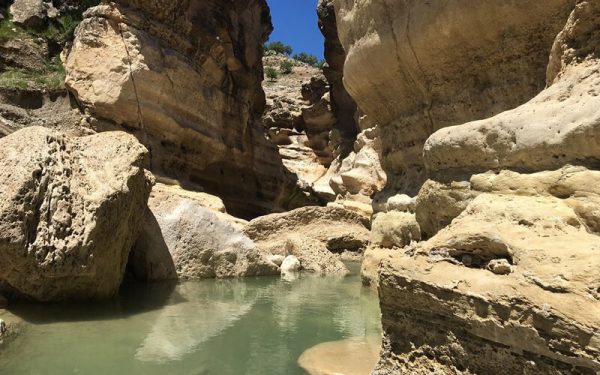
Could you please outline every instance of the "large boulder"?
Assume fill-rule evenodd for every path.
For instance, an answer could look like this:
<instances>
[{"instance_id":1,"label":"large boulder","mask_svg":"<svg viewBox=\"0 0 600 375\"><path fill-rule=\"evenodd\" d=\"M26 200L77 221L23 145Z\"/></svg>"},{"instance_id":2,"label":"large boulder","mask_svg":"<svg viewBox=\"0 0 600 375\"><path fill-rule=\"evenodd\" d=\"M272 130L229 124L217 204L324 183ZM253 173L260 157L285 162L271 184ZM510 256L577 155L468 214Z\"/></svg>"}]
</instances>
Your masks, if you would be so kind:
<instances>
[{"instance_id":1,"label":"large boulder","mask_svg":"<svg viewBox=\"0 0 600 375\"><path fill-rule=\"evenodd\" d=\"M461 214L477 193L472 190L468 181L454 181L450 183L443 183L431 180L427 180L423 185L417 197L415 206L416 218L425 237L430 237L451 223L454 218Z\"/></svg>"},{"instance_id":2,"label":"large boulder","mask_svg":"<svg viewBox=\"0 0 600 375\"><path fill-rule=\"evenodd\" d=\"M187 191L178 187L159 184L153 190L150 196L143 227L130 258L130 268L137 279L156 280L223 278L250 276L273 275L278 273L278 267L267 258L269 254L261 251L255 245L242 231L244 222L225 213L223 203L217 198L204 193Z\"/></svg>"},{"instance_id":3,"label":"large boulder","mask_svg":"<svg viewBox=\"0 0 600 375\"><path fill-rule=\"evenodd\" d=\"M8 294L44 301L68 299L108 298L115 294L122 280L130 250L139 231L151 184L151 178L146 175L142 167L148 151L132 136L122 132L111 132L79 138L70 138L45 128L30 127L0 139L0 275L0 288Z\"/></svg>"},{"instance_id":4,"label":"large boulder","mask_svg":"<svg viewBox=\"0 0 600 375\"><path fill-rule=\"evenodd\" d=\"M413 242L421 241L421 233L419 225L416 220L414 214L404 212L392 211L385 213L376 214L373 220L370 241L372 246L387 248L402 248L411 244Z\"/></svg>"},{"instance_id":5,"label":"large boulder","mask_svg":"<svg viewBox=\"0 0 600 375\"><path fill-rule=\"evenodd\" d=\"M15 0L13 4L9 7L13 22L19 25L27 27L35 27L43 25L46 17L45 10L45 5L43 0Z\"/></svg>"}]
</instances>

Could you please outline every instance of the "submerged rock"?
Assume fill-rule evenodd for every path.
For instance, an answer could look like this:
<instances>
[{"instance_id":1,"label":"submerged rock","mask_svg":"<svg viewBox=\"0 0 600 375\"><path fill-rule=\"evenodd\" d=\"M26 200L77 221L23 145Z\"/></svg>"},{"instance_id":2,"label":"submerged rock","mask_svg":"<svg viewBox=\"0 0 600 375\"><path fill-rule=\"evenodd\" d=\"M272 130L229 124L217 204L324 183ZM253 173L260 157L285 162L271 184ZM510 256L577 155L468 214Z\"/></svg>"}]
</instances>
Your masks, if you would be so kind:
<instances>
[{"instance_id":1,"label":"submerged rock","mask_svg":"<svg viewBox=\"0 0 600 375\"><path fill-rule=\"evenodd\" d=\"M6 294L46 301L75 298L108 298L115 294L122 280L129 253L140 227L152 180L142 169L147 151L134 137L123 132L110 132L79 138L71 138L45 128L31 127L14 133L0 140L0 280L0 285Z\"/></svg>"},{"instance_id":2,"label":"submerged rock","mask_svg":"<svg viewBox=\"0 0 600 375\"><path fill-rule=\"evenodd\" d=\"M311 375L370 375L375 366L379 355L380 345L380 337L374 336L362 338L352 338L338 341L323 343L308 349L302 354L298 360L298 364Z\"/></svg>"}]
</instances>

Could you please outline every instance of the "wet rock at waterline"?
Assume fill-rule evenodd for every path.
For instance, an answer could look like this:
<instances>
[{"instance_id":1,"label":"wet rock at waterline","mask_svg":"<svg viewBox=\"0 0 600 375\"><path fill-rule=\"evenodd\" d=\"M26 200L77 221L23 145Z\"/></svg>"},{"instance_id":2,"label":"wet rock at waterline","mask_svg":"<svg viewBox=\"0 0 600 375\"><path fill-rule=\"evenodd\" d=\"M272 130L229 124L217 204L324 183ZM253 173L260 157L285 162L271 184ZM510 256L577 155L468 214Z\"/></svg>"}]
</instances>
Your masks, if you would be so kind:
<instances>
[{"instance_id":1,"label":"wet rock at waterline","mask_svg":"<svg viewBox=\"0 0 600 375\"><path fill-rule=\"evenodd\" d=\"M0 284L5 294L45 301L75 298L107 298L115 294L121 282L131 247L140 229L144 210L152 182L142 167L148 151L132 136L122 132L110 132L75 139L42 127L32 127L16 132L0 140Z\"/></svg>"},{"instance_id":2,"label":"wet rock at waterline","mask_svg":"<svg viewBox=\"0 0 600 375\"><path fill-rule=\"evenodd\" d=\"M363 264L363 281L379 287L384 332L383 351L374 374L408 373L413 374L592 374L600 372L598 334L600 327L598 236L599 200L598 182L598 88L600 2L594 1L532 1L518 5L506 2L481 1L470 7L459 1L436 2L368 1L357 2L341 0L335 2L341 39L348 52L343 81L363 111L379 123L387 179L386 196L405 194L417 196L414 213L426 241L390 250L377 247L367 250ZM389 236L400 230L394 223L388 227L373 223ZM375 205L376 211L388 210L386 197Z\"/></svg>"},{"instance_id":3,"label":"wet rock at waterline","mask_svg":"<svg viewBox=\"0 0 600 375\"><path fill-rule=\"evenodd\" d=\"M303 270L322 274L341 275L347 275L349 271L342 261L340 257L328 250L325 244L318 240L296 235L291 235L287 237L284 249L285 254L290 254L299 260L299 264Z\"/></svg>"},{"instance_id":4,"label":"wet rock at waterline","mask_svg":"<svg viewBox=\"0 0 600 375\"><path fill-rule=\"evenodd\" d=\"M278 266L268 259L270 254L262 251L241 231L244 221L221 212L223 206L219 199L204 193L186 191L178 187L158 184L150 195L143 228L130 257L130 267L137 278L151 280L219 278L273 275L278 274Z\"/></svg>"},{"instance_id":5,"label":"wet rock at waterline","mask_svg":"<svg viewBox=\"0 0 600 375\"><path fill-rule=\"evenodd\" d=\"M280 266L280 270L282 274L287 273L300 271L301 267L301 264L297 257L293 255L288 255L283 261Z\"/></svg>"}]
</instances>

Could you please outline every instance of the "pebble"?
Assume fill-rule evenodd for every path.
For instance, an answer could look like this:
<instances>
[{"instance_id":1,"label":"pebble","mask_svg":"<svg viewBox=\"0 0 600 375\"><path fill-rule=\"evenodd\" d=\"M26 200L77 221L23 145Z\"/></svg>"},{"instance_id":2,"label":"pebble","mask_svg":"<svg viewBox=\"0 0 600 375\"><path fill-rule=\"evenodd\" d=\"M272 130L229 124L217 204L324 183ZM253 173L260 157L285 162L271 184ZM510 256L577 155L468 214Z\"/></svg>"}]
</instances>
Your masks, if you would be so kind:
<instances>
[{"instance_id":1,"label":"pebble","mask_svg":"<svg viewBox=\"0 0 600 375\"><path fill-rule=\"evenodd\" d=\"M500 275L507 275L511 273L512 273L512 267L510 263L505 259L495 259L491 261L490 261L488 265L488 269L495 274Z\"/></svg>"}]
</instances>

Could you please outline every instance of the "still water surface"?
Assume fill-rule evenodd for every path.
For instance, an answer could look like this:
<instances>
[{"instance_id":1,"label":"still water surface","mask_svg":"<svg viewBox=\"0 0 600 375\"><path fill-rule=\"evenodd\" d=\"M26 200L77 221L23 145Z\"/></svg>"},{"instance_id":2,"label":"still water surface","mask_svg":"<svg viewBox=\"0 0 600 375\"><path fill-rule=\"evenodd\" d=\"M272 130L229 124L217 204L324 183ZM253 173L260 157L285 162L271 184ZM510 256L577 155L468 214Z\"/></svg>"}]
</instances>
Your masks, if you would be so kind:
<instances>
[{"instance_id":1,"label":"still water surface","mask_svg":"<svg viewBox=\"0 0 600 375\"><path fill-rule=\"evenodd\" d=\"M264 278L237 280L190 282L173 285L162 284L138 285L131 284L123 287L119 297L110 303L42 306L25 304L12 305L10 310L28 322L19 338L10 344L0 356L0 373L13 375L28 374L195 374L227 375L250 374L306 374L297 364L298 357L307 349L322 342L380 334L380 313L376 295L362 286L358 275L340 278L302 274L298 279Z\"/></svg>"}]
</instances>

